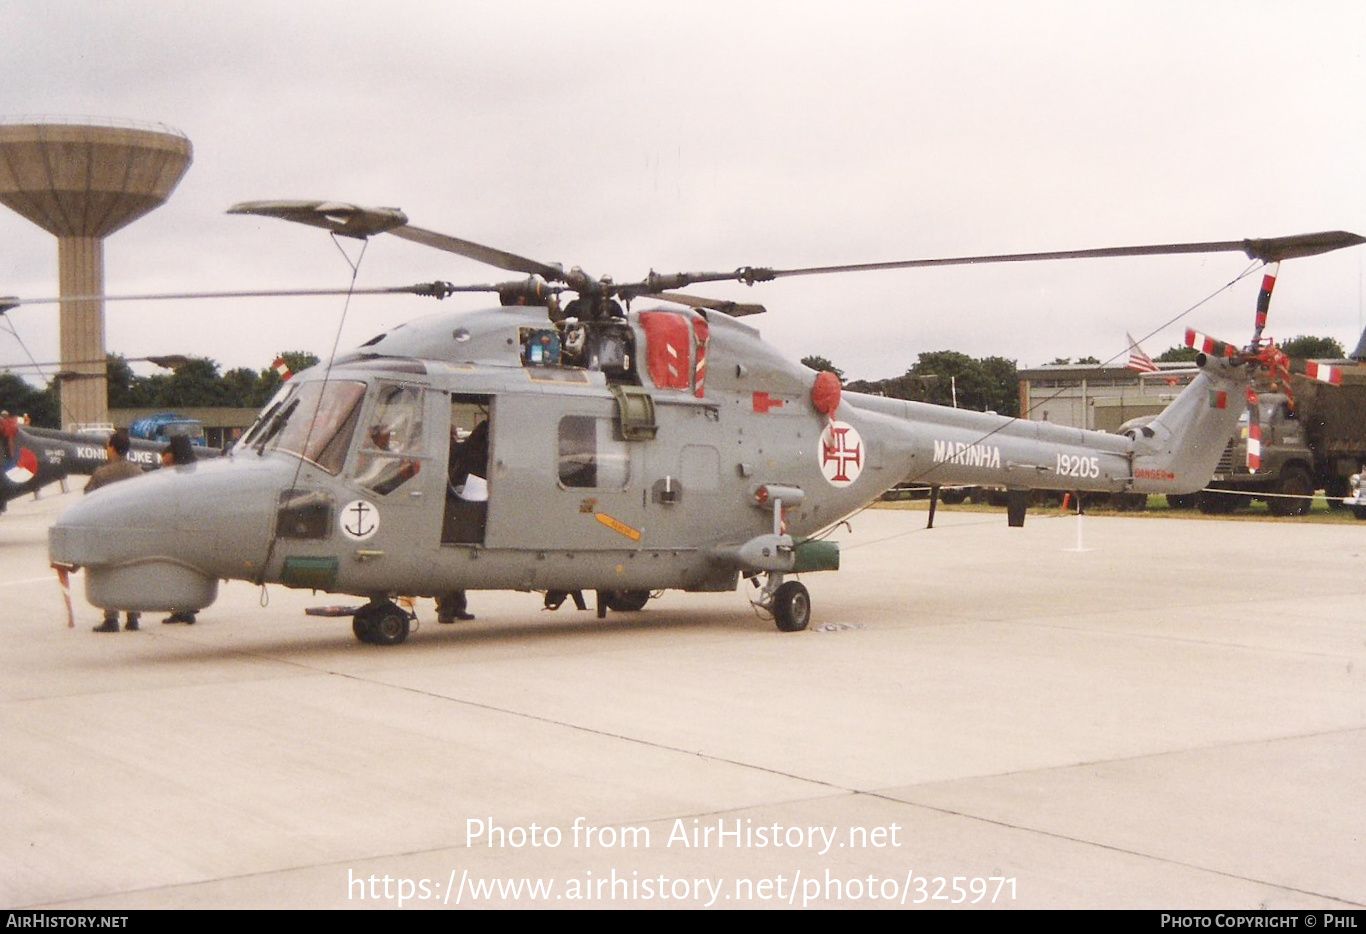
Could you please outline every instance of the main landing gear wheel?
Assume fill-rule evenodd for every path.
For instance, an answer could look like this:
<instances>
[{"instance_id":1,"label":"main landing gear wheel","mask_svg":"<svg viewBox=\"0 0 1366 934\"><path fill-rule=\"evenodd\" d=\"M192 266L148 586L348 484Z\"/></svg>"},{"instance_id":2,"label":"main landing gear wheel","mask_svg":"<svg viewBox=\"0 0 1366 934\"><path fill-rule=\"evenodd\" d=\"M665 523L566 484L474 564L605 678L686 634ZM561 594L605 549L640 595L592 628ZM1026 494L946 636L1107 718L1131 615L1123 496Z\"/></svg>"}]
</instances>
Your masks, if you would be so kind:
<instances>
[{"instance_id":1,"label":"main landing gear wheel","mask_svg":"<svg viewBox=\"0 0 1366 934\"><path fill-rule=\"evenodd\" d=\"M643 609L651 598L651 591L613 591L606 594L605 601L607 608L615 612L637 612Z\"/></svg>"},{"instance_id":2,"label":"main landing gear wheel","mask_svg":"<svg viewBox=\"0 0 1366 934\"><path fill-rule=\"evenodd\" d=\"M1268 511L1274 516L1301 516L1309 513L1314 487L1313 481L1308 472L1300 467L1291 465L1283 470L1277 491L1281 496L1268 499Z\"/></svg>"},{"instance_id":3,"label":"main landing gear wheel","mask_svg":"<svg viewBox=\"0 0 1366 934\"><path fill-rule=\"evenodd\" d=\"M353 632L360 641L375 645L388 646L401 644L408 637L411 627L411 616L392 602L387 602L382 604L370 604L357 611L353 619Z\"/></svg>"},{"instance_id":4,"label":"main landing gear wheel","mask_svg":"<svg viewBox=\"0 0 1366 934\"><path fill-rule=\"evenodd\" d=\"M798 581L789 581L780 585L775 592L772 601L771 610L778 629L785 632L805 631L809 623L811 614L811 604L807 588Z\"/></svg>"}]
</instances>

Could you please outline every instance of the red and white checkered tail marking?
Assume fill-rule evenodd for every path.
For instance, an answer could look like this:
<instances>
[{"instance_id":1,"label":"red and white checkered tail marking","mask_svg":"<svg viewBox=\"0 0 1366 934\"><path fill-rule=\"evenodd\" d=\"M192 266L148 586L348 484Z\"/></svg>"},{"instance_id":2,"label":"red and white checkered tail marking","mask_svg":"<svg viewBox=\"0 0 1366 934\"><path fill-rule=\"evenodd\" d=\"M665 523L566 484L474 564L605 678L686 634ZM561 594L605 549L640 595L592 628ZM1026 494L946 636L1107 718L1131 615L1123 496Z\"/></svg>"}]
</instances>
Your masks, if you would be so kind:
<instances>
[{"instance_id":1,"label":"red and white checkered tail marking","mask_svg":"<svg viewBox=\"0 0 1366 934\"><path fill-rule=\"evenodd\" d=\"M287 381L292 377L292 373L284 359L281 357L274 360L273 367L280 376L283 381Z\"/></svg>"},{"instance_id":2,"label":"red and white checkered tail marking","mask_svg":"<svg viewBox=\"0 0 1366 934\"><path fill-rule=\"evenodd\" d=\"M1337 367L1311 362L1307 362L1305 366L1305 375L1318 381L1335 385L1340 385L1342 380L1342 370Z\"/></svg>"}]
</instances>

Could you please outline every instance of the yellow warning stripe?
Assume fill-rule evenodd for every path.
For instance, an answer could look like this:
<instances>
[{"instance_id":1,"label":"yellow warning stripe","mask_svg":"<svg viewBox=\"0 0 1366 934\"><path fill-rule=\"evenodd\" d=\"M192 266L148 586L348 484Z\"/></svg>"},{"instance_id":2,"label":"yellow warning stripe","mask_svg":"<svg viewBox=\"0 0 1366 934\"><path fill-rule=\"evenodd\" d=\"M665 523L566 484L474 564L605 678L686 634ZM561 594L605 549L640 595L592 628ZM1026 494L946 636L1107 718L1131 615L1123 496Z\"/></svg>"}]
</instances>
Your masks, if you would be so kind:
<instances>
[{"instance_id":1,"label":"yellow warning stripe","mask_svg":"<svg viewBox=\"0 0 1366 934\"><path fill-rule=\"evenodd\" d=\"M595 519L608 528L634 541L639 541L641 537L641 533L637 530L603 513L595 513Z\"/></svg>"}]
</instances>

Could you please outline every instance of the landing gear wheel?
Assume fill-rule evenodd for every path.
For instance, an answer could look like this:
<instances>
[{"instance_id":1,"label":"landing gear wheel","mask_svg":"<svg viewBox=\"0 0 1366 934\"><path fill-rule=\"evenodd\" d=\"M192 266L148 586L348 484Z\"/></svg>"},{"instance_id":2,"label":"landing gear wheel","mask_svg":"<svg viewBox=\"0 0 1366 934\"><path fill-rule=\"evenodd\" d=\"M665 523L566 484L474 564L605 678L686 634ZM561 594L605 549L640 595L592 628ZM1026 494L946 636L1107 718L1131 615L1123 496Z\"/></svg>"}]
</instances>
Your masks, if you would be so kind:
<instances>
[{"instance_id":1,"label":"landing gear wheel","mask_svg":"<svg viewBox=\"0 0 1366 934\"><path fill-rule=\"evenodd\" d=\"M605 604L607 608L615 612L637 612L643 609L651 598L651 591L612 591L606 595Z\"/></svg>"},{"instance_id":2,"label":"landing gear wheel","mask_svg":"<svg viewBox=\"0 0 1366 934\"><path fill-rule=\"evenodd\" d=\"M1166 494L1167 503L1169 508L1174 509L1189 509L1196 507L1198 499L1198 494Z\"/></svg>"},{"instance_id":3,"label":"landing gear wheel","mask_svg":"<svg viewBox=\"0 0 1366 934\"><path fill-rule=\"evenodd\" d=\"M1274 516L1301 516L1308 513L1313 492L1313 481L1307 471L1297 466L1287 466L1282 472L1277 491L1281 496L1268 498L1268 511Z\"/></svg>"},{"instance_id":4,"label":"landing gear wheel","mask_svg":"<svg viewBox=\"0 0 1366 934\"><path fill-rule=\"evenodd\" d=\"M780 585L774 594L771 609L778 629L785 632L805 631L810 621L811 607L808 590L800 582L789 581Z\"/></svg>"},{"instance_id":5,"label":"landing gear wheel","mask_svg":"<svg viewBox=\"0 0 1366 934\"><path fill-rule=\"evenodd\" d=\"M1112 496L1112 503L1117 511L1126 512L1141 512L1147 509L1147 495L1138 493L1117 493Z\"/></svg>"},{"instance_id":6,"label":"landing gear wheel","mask_svg":"<svg viewBox=\"0 0 1366 934\"><path fill-rule=\"evenodd\" d=\"M1245 502L1245 498L1233 493L1218 491L1205 491L1198 494L1197 506L1200 512L1207 515L1227 515L1233 513Z\"/></svg>"},{"instance_id":7,"label":"landing gear wheel","mask_svg":"<svg viewBox=\"0 0 1366 934\"><path fill-rule=\"evenodd\" d=\"M392 602L368 604L357 611L353 618L353 632L360 641L370 644L386 646L397 645L405 641L409 634L411 626L411 616Z\"/></svg>"},{"instance_id":8,"label":"landing gear wheel","mask_svg":"<svg viewBox=\"0 0 1366 934\"><path fill-rule=\"evenodd\" d=\"M396 606L391 605L379 613L374 619L371 625L371 642L376 645L389 646L401 644L408 637L410 630L410 619L407 613Z\"/></svg>"}]
</instances>

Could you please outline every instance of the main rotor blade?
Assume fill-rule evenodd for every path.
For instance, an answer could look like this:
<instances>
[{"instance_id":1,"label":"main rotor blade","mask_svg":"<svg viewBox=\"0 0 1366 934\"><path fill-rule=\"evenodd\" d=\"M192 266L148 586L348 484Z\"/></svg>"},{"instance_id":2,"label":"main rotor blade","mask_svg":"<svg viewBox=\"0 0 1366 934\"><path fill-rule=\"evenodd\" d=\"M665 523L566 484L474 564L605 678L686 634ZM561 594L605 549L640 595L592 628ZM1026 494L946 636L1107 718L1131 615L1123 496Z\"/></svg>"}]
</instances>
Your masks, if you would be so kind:
<instances>
[{"instance_id":1,"label":"main rotor blade","mask_svg":"<svg viewBox=\"0 0 1366 934\"><path fill-rule=\"evenodd\" d=\"M23 363L0 364L0 371L40 369L64 366L66 367L100 365L107 363L107 358ZM163 368L175 370L188 364L192 358L185 355L173 354L141 357L121 357L123 362L151 362Z\"/></svg>"},{"instance_id":2,"label":"main rotor blade","mask_svg":"<svg viewBox=\"0 0 1366 934\"><path fill-rule=\"evenodd\" d=\"M407 216L399 209L386 207L370 208L340 202L320 201L286 201L259 201L243 202L232 206L226 213L265 216L318 227L339 235L362 239L407 223Z\"/></svg>"},{"instance_id":3,"label":"main rotor blade","mask_svg":"<svg viewBox=\"0 0 1366 934\"><path fill-rule=\"evenodd\" d=\"M362 239L380 233L387 232L404 239L447 252L467 257L504 270L539 275L550 281L565 281L566 274L561 265L544 263L506 251L410 225L404 212L396 208L380 207L365 207L348 203L327 201L287 200L243 202L230 207L226 213L267 216L321 228L335 234Z\"/></svg>"},{"instance_id":4,"label":"main rotor blade","mask_svg":"<svg viewBox=\"0 0 1366 934\"><path fill-rule=\"evenodd\" d=\"M276 290L254 290L126 295L91 295L48 297L32 299L13 297L0 297L0 315L13 308L25 305L58 304L64 302L97 301L109 302L120 301L190 300L197 299L298 297L374 294L410 294L442 298L454 292L476 291L481 292L497 292L506 286L493 284L459 286L438 282L388 287Z\"/></svg>"},{"instance_id":5,"label":"main rotor blade","mask_svg":"<svg viewBox=\"0 0 1366 934\"><path fill-rule=\"evenodd\" d=\"M844 272L975 264L1156 255L1243 252L1250 258L1269 263L1281 260L1315 255L1366 243L1366 238L1344 231L1331 231L1275 238L1117 247L1067 251L1003 254L803 268L782 270L762 270L772 276L755 276L756 282L767 278Z\"/></svg>"},{"instance_id":6,"label":"main rotor blade","mask_svg":"<svg viewBox=\"0 0 1366 934\"><path fill-rule=\"evenodd\" d=\"M564 281L565 273L561 265L547 264L509 252L410 225L391 228L387 231L397 237L447 252L467 257L504 270L539 275L550 281Z\"/></svg>"},{"instance_id":7,"label":"main rotor blade","mask_svg":"<svg viewBox=\"0 0 1366 934\"><path fill-rule=\"evenodd\" d=\"M1265 239L1164 244L1063 251L1003 254L851 264L785 269L745 266L730 272L683 272L671 274L650 273L642 282L616 286L618 293L624 296L647 293L662 294L664 290L683 288L700 282L738 281L748 284L795 276L977 264L1157 255L1242 252L1251 258L1270 263L1285 259L1315 255L1366 243L1366 238L1343 230Z\"/></svg>"},{"instance_id":8,"label":"main rotor blade","mask_svg":"<svg viewBox=\"0 0 1366 934\"><path fill-rule=\"evenodd\" d=\"M657 293L643 293L636 297L654 299L681 304L691 307L712 310L736 317L765 313L766 309L763 305L705 298L677 292L659 292Z\"/></svg>"}]
</instances>

